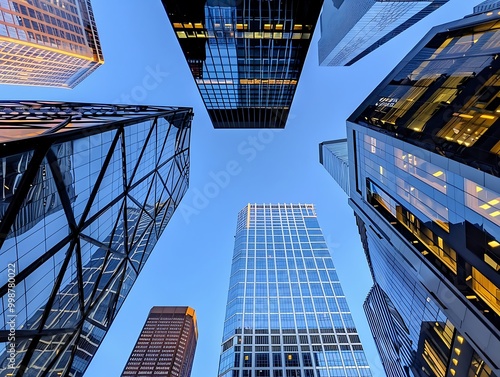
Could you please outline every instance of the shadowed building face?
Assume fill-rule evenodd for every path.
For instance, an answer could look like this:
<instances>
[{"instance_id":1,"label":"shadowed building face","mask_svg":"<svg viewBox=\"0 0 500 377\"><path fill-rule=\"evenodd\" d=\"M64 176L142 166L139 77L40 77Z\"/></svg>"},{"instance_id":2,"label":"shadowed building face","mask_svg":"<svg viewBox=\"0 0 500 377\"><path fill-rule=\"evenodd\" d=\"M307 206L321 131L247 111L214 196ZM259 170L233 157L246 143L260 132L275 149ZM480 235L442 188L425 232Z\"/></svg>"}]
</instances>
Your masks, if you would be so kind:
<instances>
[{"instance_id":1,"label":"shadowed building face","mask_svg":"<svg viewBox=\"0 0 500 377\"><path fill-rule=\"evenodd\" d=\"M322 4L322 0L257 1L253 0L226 1L172 0L163 0L166 11L215 128L284 128L303 65Z\"/></svg>"}]
</instances>

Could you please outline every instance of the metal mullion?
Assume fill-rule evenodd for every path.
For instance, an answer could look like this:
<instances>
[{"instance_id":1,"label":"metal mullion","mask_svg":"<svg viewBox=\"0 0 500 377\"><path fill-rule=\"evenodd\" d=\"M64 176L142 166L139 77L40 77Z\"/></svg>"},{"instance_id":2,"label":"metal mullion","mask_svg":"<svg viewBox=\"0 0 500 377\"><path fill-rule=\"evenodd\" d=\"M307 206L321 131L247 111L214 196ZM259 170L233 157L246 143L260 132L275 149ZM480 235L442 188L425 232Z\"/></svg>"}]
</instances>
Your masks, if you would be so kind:
<instances>
[{"instance_id":1,"label":"metal mullion","mask_svg":"<svg viewBox=\"0 0 500 377\"><path fill-rule=\"evenodd\" d=\"M103 165L99 174L94 184L94 187L90 195L78 225L78 229L83 229L83 226L86 221L85 220L96 197L110 161L114 153L116 146L121 134L120 129L118 129L112 142L111 143L108 153L104 161Z\"/></svg>"},{"instance_id":2,"label":"metal mullion","mask_svg":"<svg viewBox=\"0 0 500 377\"><path fill-rule=\"evenodd\" d=\"M10 203L0 223L0 250L8 235L8 233L13 224L22 205L29 191L30 187L34 180L42 162L46 154L50 147L50 143L35 150L28 167L21 178L18 188L14 194Z\"/></svg>"},{"instance_id":3,"label":"metal mullion","mask_svg":"<svg viewBox=\"0 0 500 377\"><path fill-rule=\"evenodd\" d=\"M63 279L69 263L73 254L72 252L69 252L75 244L75 240L73 239L63 262L56 278L53 286L52 291L45 305L38 329L43 331L45 324L54 302ZM42 335L37 335L33 337L33 340L30 344L20 364L20 367L17 376L22 377L25 371L39 341Z\"/></svg>"},{"instance_id":4,"label":"metal mullion","mask_svg":"<svg viewBox=\"0 0 500 377\"><path fill-rule=\"evenodd\" d=\"M131 183L135 176L142 158L148 145L148 143L154 130L157 128L157 117L155 117L149 131L148 135L147 135L143 146L135 167L130 177L130 181ZM123 144L126 148L125 138L124 136ZM123 165L126 166L126 164Z\"/></svg>"},{"instance_id":5,"label":"metal mullion","mask_svg":"<svg viewBox=\"0 0 500 377\"><path fill-rule=\"evenodd\" d=\"M109 260L111 254L111 256L118 253L112 251L111 246L109 246L108 250L107 251L102 264L102 268L99 274L99 275L95 281L95 284L91 294L90 294L89 298L91 302L95 297L98 287L100 281L104 272L105 266L106 268L106 264ZM112 233L110 235L110 245L111 245L114 236L120 220L120 213L116 218ZM122 204L121 208L124 212L125 203L125 199ZM123 255L125 260L126 255L125 253ZM90 307L92 305L89 305L89 309ZM125 246L125 241L124 244Z\"/></svg>"},{"instance_id":6,"label":"metal mullion","mask_svg":"<svg viewBox=\"0 0 500 377\"><path fill-rule=\"evenodd\" d=\"M19 272L16 276L16 282L19 282L27 278L27 277L44 263L52 257L73 239L74 236L68 235L40 257L33 262L26 268ZM4 296L8 291L8 283L0 288L0 296Z\"/></svg>"},{"instance_id":7,"label":"metal mullion","mask_svg":"<svg viewBox=\"0 0 500 377\"><path fill-rule=\"evenodd\" d=\"M55 363L57 363L60 359L60 356L64 355L65 352L68 348L69 344L71 344L71 342L67 342L62 352L60 353L59 358L57 357L56 357L47 365L45 370L40 377L44 377L48 376L50 377L49 372L50 374ZM79 325L75 327L77 331L73 333L73 338L77 338L79 338L80 337L82 328L81 327L83 324L83 319L81 319ZM70 357L66 365L66 369L68 368L67 367L72 365L76 352L76 350L72 350L70 353ZM77 340L78 339L75 339L75 345L77 341Z\"/></svg>"}]
</instances>

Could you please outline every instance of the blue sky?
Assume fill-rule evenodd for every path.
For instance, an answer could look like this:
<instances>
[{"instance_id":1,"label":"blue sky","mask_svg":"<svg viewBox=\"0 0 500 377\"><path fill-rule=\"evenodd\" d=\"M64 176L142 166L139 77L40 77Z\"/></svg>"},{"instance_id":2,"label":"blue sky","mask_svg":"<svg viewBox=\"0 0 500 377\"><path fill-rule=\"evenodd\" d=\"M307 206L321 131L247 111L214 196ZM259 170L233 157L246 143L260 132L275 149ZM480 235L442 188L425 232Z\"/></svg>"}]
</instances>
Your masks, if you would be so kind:
<instances>
[{"instance_id":1,"label":"blue sky","mask_svg":"<svg viewBox=\"0 0 500 377\"><path fill-rule=\"evenodd\" d=\"M318 144L323 141L345 137L345 120L376 86L432 26L463 17L480 1L452 0L421 22L350 67L319 67L317 55L318 28L311 45L285 130L214 130L209 119L160 0L139 2L111 0L93 0L93 6L106 63L73 90L62 89L0 85L0 99L24 100L29 99L186 106L194 107L195 115L192 126L190 189L165 231L86 372L87 376L120 376L152 305L189 305L197 311L199 336L192 377L216 376L217 372L237 214L247 203L312 203L316 205L318 218L331 252L374 376L384 376L362 308L362 304L372 283L365 260L352 211L347 203L347 197L319 163Z\"/></svg>"}]
</instances>

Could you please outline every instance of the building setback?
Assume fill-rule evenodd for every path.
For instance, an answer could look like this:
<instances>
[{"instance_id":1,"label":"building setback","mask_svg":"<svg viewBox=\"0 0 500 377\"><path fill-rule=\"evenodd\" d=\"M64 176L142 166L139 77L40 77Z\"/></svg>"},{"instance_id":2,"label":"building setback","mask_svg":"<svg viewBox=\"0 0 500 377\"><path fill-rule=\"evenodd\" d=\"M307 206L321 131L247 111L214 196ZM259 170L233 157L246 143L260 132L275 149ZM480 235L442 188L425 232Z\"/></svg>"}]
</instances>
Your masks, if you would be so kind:
<instances>
[{"instance_id":1,"label":"building setback","mask_svg":"<svg viewBox=\"0 0 500 377\"><path fill-rule=\"evenodd\" d=\"M163 0L163 4L213 124L215 128L284 128L312 36L321 8L322 0L296 0L264 2L253 0L231 0L222 2L217 0Z\"/></svg>"},{"instance_id":2,"label":"building setback","mask_svg":"<svg viewBox=\"0 0 500 377\"><path fill-rule=\"evenodd\" d=\"M218 376L245 377L289 377L372 376L354 323L320 227L312 204L248 204L238 215L237 226L219 368Z\"/></svg>"},{"instance_id":3,"label":"building setback","mask_svg":"<svg viewBox=\"0 0 500 377\"><path fill-rule=\"evenodd\" d=\"M0 295L5 303L0 313L0 376L43 376L47 375L82 376L141 270L188 187L189 155L189 140L192 112L191 108L160 107L31 101L4 102L0 105L0 178L2 185L0 200L0 257L3 264L0 277ZM15 340L9 338L15 329Z\"/></svg>"},{"instance_id":4,"label":"building setback","mask_svg":"<svg viewBox=\"0 0 500 377\"><path fill-rule=\"evenodd\" d=\"M152 308L122 374L122 377L144 376L190 377L198 335L195 311L189 307L168 307L163 306Z\"/></svg>"},{"instance_id":5,"label":"building setback","mask_svg":"<svg viewBox=\"0 0 500 377\"><path fill-rule=\"evenodd\" d=\"M500 196L499 152L500 148L500 92L498 84L500 65L497 58L500 51L500 14L484 8L484 12L433 28L347 120L347 162L344 173L334 172L334 177L349 177L349 203L354 210L362 242L374 279L374 285L365 302L365 311L388 376L472 376L500 376ZM323 155L340 149L326 148L323 142ZM337 158L345 156L344 149Z\"/></svg>"},{"instance_id":6,"label":"building setback","mask_svg":"<svg viewBox=\"0 0 500 377\"><path fill-rule=\"evenodd\" d=\"M325 1L320 19L321 33L321 38L318 43L319 65L324 66L348 66L354 63L393 38L437 9L449 0L402 0L396 1L374 0L339 0L337 1Z\"/></svg>"},{"instance_id":7,"label":"building setback","mask_svg":"<svg viewBox=\"0 0 500 377\"><path fill-rule=\"evenodd\" d=\"M58 1L36 0L18 1L0 0L0 84L47 86L73 88L105 62L103 56L90 0L74 0Z\"/></svg>"}]
</instances>

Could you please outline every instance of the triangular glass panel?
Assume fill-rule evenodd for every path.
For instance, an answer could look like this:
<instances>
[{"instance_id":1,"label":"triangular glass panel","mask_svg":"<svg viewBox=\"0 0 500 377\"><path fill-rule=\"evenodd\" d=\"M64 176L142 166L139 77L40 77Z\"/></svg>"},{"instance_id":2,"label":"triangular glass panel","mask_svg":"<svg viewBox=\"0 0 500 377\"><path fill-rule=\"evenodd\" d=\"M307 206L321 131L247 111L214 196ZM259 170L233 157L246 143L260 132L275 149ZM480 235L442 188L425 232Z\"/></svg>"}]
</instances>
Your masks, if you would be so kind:
<instances>
[{"instance_id":1,"label":"triangular glass panel","mask_svg":"<svg viewBox=\"0 0 500 377\"><path fill-rule=\"evenodd\" d=\"M27 305L24 310L17 311L16 323L23 324L23 330L39 329L41 326L41 321L48 301L53 293L55 281L60 274L65 275L66 271L60 270L68 252L68 246L61 249L30 274L22 281L17 281L16 291L16 295L19 300L25 301ZM77 272L70 265L68 268L69 274ZM73 255L70 259L74 260Z\"/></svg>"},{"instance_id":2,"label":"triangular glass panel","mask_svg":"<svg viewBox=\"0 0 500 377\"><path fill-rule=\"evenodd\" d=\"M111 245L121 251L124 252L123 244L125 235L124 228L126 228L126 224L124 222L125 216L123 212L126 204L126 198L119 200L110 207L91 222L86 228L82 230L82 233L86 234L109 247Z\"/></svg>"},{"instance_id":3,"label":"triangular glass panel","mask_svg":"<svg viewBox=\"0 0 500 377\"><path fill-rule=\"evenodd\" d=\"M53 297L53 302L48 316L43 329L72 328L78 323L82 316L80 301L80 288L78 280L78 273L82 273L78 271L77 257L73 251L70 261L64 271L61 270L60 274L64 274L62 281L57 291Z\"/></svg>"},{"instance_id":4,"label":"triangular glass panel","mask_svg":"<svg viewBox=\"0 0 500 377\"><path fill-rule=\"evenodd\" d=\"M130 126L124 127L126 158L126 170L128 183L135 181L143 176L144 172L139 170L136 174L136 177L133 177L134 171L136 167L140 162L141 154L145 146L146 140L156 146L156 138L153 134L148 140L148 136L153 126L153 120L147 120ZM155 158L154 156L152 165L154 165ZM145 166L149 166L147 162ZM152 169L147 170L151 171Z\"/></svg>"},{"instance_id":5,"label":"triangular glass panel","mask_svg":"<svg viewBox=\"0 0 500 377\"><path fill-rule=\"evenodd\" d=\"M122 164L123 164L121 147L119 142L118 142L112 154L109 164L106 169L102 180L99 185L97 193L91 205L89 213L86 219L90 218L107 206L118 197L124 194L124 184ZM95 171L95 174L99 174L101 171ZM105 156L101 157L105 159Z\"/></svg>"},{"instance_id":6,"label":"triangular glass panel","mask_svg":"<svg viewBox=\"0 0 500 377\"><path fill-rule=\"evenodd\" d=\"M137 278L137 275L135 271L128 262L120 293L117 304L116 305L114 315L113 313L113 318L115 318L120 308L131 289L134 283Z\"/></svg>"},{"instance_id":7,"label":"triangular glass panel","mask_svg":"<svg viewBox=\"0 0 500 377\"><path fill-rule=\"evenodd\" d=\"M92 320L107 328L112 321L118 299L118 293L121 288L121 284L124 278L124 273L126 270L126 264L122 259L116 258L112 258L106 267L105 271L99 284L98 293L95 303L92 304L92 308L88 316Z\"/></svg>"},{"instance_id":8,"label":"triangular glass panel","mask_svg":"<svg viewBox=\"0 0 500 377\"><path fill-rule=\"evenodd\" d=\"M110 151L113 139L116 137L117 130L110 131L78 139L67 143L72 143L73 155L71 169L73 178L75 193L75 199L72 203L75 218L78 223L89 200L92 191L96 184L96 181L102 169L106 157ZM112 152L113 156L110 162L110 167L104 182L100 186L104 192L94 201L99 202L99 198L106 198L106 202L111 201L105 194L111 192L119 192L123 191L122 176L122 169L121 146L119 141ZM93 213L103 206L101 202L97 206L93 204Z\"/></svg>"},{"instance_id":9,"label":"triangular glass panel","mask_svg":"<svg viewBox=\"0 0 500 377\"><path fill-rule=\"evenodd\" d=\"M129 161L128 159L127 162L129 164L137 165L134 176L132 177L129 176L129 180L130 184L134 184L136 182L140 180L146 175L154 171L157 164L158 154L159 154L157 140L156 129L156 125L154 125L151 135L148 140L142 139L144 145L137 145L137 148L142 148L143 150L142 155L139 160Z\"/></svg>"},{"instance_id":10,"label":"triangular glass panel","mask_svg":"<svg viewBox=\"0 0 500 377\"><path fill-rule=\"evenodd\" d=\"M137 271L140 271L141 262L143 258L143 255L149 242L151 233L154 233L154 221L150 221L147 227L137 229L137 233L136 233L131 246L129 255L129 259L132 264ZM151 240L156 242L156 237L153 237Z\"/></svg>"}]
</instances>

